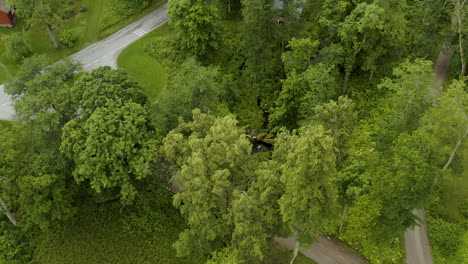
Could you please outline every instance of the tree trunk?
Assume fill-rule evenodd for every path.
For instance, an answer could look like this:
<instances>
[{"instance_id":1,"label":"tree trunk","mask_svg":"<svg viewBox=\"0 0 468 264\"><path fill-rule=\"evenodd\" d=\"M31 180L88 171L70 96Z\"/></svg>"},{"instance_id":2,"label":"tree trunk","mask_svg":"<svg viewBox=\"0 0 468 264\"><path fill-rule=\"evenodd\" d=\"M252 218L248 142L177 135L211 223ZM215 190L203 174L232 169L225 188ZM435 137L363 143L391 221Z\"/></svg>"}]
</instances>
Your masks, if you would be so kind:
<instances>
[{"instance_id":1,"label":"tree trunk","mask_svg":"<svg viewBox=\"0 0 468 264\"><path fill-rule=\"evenodd\" d=\"M46 29L53 44L55 48L59 48L59 44L50 26L51 25L46 25Z\"/></svg>"},{"instance_id":2,"label":"tree trunk","mask_svg":"<svg viewBox=\"0 0 468 264\"><path fill-rule=\"evenodd\" d=\"M3 211L6 216L7 216L14 226L18 225L17 224L17 221L13 215L12 215L3 199L1 197L0 200L0 210Z\"/></svg>"},{"instance_id":3,"label":"tree trunk","mask_svg":"<svg viewBox=\"0 0 468 264\"><path fill-rule=\"evenodd\" d=\"M345 75L343 83L342 94L343 96L346 95L347 91L348 84L350 75L351 73L351 68L350 70L346 69L345 71Z\"/></svg>"},{"instance_id":4,"label":"tree trunk","mask_svg":"<svg viewBox=\"0 0 468 264\"><path fill-rule=\"evenodd\" d=\"M229 0L228 3L228 12L230 15L231 11L231 0Z\"/></svg>"},{"instance_id":5,"label":"tree trunk","mask_svg":"<svg viewBox=\"0 0 468 264\"><path fill-rule=\"evenodd\" d=\"M442 169L442 171L445 171L450 165L456 153L461 145L463 141L468 135L468 126L467 128L462 136L459 136L459 138L454 147L448 160ZM436 176L434 180L433 185L437 184L438 178L438 176Z\"/></svg>"},{"instance_id":6,"label":"tree trunk","mask_svg":"<svg viewBox=\"0 0 468 264\"><path fill-rule=\"evenodd\" d=\"M343 232L342 231L342 230L344 223L346 212L347 212L348 204L346 204L343 211L341 219L340 227L339 228L339 233Z\"/></svg>"},{"instance_id":7,"label":"tree trunk","mask_svg":"<svg viewBox=\"0 0 468 264\"><path fill-rule=\"evenodd\" d=\"M293 252L293 256L290 262L290 264L293 264L297 256L299 251L300 243L297 239L296 237L296 244Z\"/></svg>"},{"instance_id":8,"label":"tree trunk","mask_svg":"<svg viewBox=\"0 0 468 264\"><path fill-rule=\"evenodd\" d=\"M464 60L463 35L462 29L463 25L463 20L462 22L463 16L463 12L462 12L464 5L466 2L466 0L461 3L460 4L460 0L457 0L455 4L455 12L457 19L458 27L459 47L460 56L461 64L461 69L459 77L460 80L463 80L465 75L466 67Z\"/></svg>"},{"instance_id":9,"label":"tree trunk","mask_svg":"<svg viewBox=\"0 0 468 264\"><path fill-rule=\"evenodd\" d=\"M361 50L363 46L366 41L366 34L365 36L364 34L363 39L359 45L359 46L355 51L352 57L352 64L350 65L346 65L345 63L345 75L343 85L343 94L341 95L346 95L349 79L352 69L354 65L355 59Z\"/></svg>"}]
</instances>

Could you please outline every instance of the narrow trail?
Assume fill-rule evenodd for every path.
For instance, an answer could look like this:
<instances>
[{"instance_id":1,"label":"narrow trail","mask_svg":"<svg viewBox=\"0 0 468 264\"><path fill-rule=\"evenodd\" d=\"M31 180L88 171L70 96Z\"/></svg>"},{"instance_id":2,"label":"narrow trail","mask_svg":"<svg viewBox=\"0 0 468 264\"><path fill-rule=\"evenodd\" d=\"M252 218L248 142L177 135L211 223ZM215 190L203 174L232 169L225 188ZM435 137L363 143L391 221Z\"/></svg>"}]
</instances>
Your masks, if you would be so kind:
<instances>
[{"instance_id":1,"label":"narrow trail","mask_svg":"<svg viewBox=\"0 0 468 264\"><path fill-rule=\"evenodd\" d=\"M432 252L429 241L424 210L413 210L413 214L419 217L422 221L421 225L411 229L407 229L404 235L405 239L406 261L407 264L433 264ZM444 52L440 52L434 65L433 71L436 77L435 84L430 89L430 93L436 103L436 98L441 94L444 83L447 79L449 70L449 63L454 53L445 54Z\"/></svg>"},{"instance_id":2,"label":"narrow trail","mask_svg":"<svg viewBox=\"0 0 468 264\"><path fill-rule=\"evenodd\" d=\"M363 258L359 256L357 252L350 248L342 242L332 237L317 236L315 242L310 246L306 248L302 247L300 248L300 252L305 256L315 261L320 264L368 264L369 262ZM275 243L276 241L280 247L290 250L293 250L297 241L293 238L275 238Z\"/></svg>"}]
</instances>

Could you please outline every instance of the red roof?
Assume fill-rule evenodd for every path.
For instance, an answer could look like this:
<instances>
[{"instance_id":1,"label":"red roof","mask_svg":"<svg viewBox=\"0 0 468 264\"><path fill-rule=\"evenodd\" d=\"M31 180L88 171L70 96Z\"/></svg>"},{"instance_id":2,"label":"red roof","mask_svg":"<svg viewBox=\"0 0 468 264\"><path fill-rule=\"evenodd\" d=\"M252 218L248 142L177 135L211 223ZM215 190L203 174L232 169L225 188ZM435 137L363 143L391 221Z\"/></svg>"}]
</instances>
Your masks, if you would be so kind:
<instances>
[{"instance_id":1,"label":"red roof","mask_svg":"<svg viewBox=\"0 0 468 264\"><path fill-rule=\"evenodd\" d=\"M0 25L13 25L14 15L10 13L10 14L6 12L0 11Z\"/></svg>"}]
</instances>

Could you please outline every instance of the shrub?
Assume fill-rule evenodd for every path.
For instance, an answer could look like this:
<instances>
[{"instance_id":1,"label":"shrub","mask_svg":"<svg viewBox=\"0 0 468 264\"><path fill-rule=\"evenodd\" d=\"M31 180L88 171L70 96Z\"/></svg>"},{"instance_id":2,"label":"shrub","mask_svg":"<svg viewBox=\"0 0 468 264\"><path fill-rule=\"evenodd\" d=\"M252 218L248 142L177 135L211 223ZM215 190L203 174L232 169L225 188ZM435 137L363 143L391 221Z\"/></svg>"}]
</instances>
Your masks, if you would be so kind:
<instances>
[{"instance_id":1,"label":"shrub","mask_svg":"<svg viewBox=\"0 0 468 264\"><path fill-rule=\"evenodd\" d=\"M87 12L88 10L88 8L84 6L80 6L80 12Z\"/></svg>"},{"instance_id":2,"label":"shrub","mask_svg":"<svg viewBox=\"0 0 468 264\"><path fill-rule=\"evenodd\" d=\"M64 7L62 15L63 18L66 19L71 17L73 13L73 7L69 6L65 6L67 7Z\"/></svg>"},{"instance_id":3,"label":"shrub","mask_svg":"<svg viewBox=\"0 0 468 264\"><path fill-rule=\"evenodd\" d=\"M78 38L76 34L71 31L67 30L63 31L59 34L59 42L64 45L70 48L73 47L73 46Z\"/></svg>"},{"instance_id":4,"label":"shrub","mask_svg":"<svg viewBox=\"0 0 468 264\"><path fill-rule=\"evenodd\" d=\"M468 199L466 199L459 205L459 209L462 215L466 218L468 218Z\"/></svg>"},{"instance_id":5,"label":"shrub","mask_svg":"<svg viewBox=\"0 0 468 264\"><path fill-rule=\"evenodd\" d=\"M152 0L116 0L114 1L109 1L109 6L106 7L102 16L102 20L100 21L99 28L101 31L115 24L132 15L136 14L140 12L151 4Z\"/></svg>"},{"instance_id":6,"label":"shrub","mask_svg":"<svg viewBox=\"0 0 468 264\"><path fill-rule=\"evenodd\" d=\"M32 54L32 49L30 44L22 32L10 34L2 38L3 46L4 44L5 51L4 55L7 60L14 62L21 62L25 58Z\"/></svg>"},{"instance_id":7,"label":"shrub","mask_svg":"<svg viewBox=\"0 0 468 264\"><path fill-rule=\"evenodd\" d=\"M448 258L456 254L460 246L462 241L462 236L461 238L462 231L460 227L454 224L446 222L446 221L440 218L436 218L430 221L429 228L430 239L434 248L436 255L440 255L444 257Z\"/></svg>"}]
</instances>

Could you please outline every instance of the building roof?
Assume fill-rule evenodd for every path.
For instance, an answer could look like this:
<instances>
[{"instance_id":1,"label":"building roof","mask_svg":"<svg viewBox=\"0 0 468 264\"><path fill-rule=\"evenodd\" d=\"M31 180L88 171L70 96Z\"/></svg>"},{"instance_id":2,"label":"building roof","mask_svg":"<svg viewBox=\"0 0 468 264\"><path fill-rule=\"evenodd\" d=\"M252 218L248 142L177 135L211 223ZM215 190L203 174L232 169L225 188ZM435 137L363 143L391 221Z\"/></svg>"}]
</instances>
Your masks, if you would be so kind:
<instances>
[{"instance_id":1,"label":"building roof","mask_svg":"<svg viewBox=\"0 0 468 264\"><path fill-rule=\"evenodd\" d=\"M6 12L2 11L0 11L0 25L13 25L13 16Z\"/></svg>"}]
</instances>

